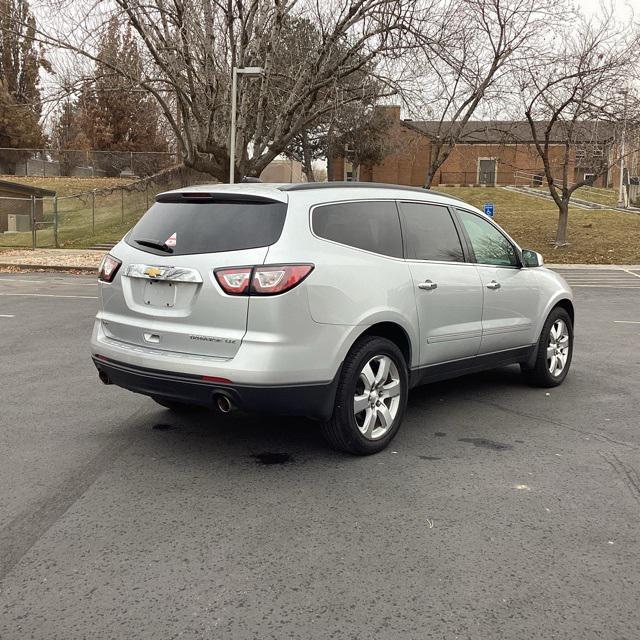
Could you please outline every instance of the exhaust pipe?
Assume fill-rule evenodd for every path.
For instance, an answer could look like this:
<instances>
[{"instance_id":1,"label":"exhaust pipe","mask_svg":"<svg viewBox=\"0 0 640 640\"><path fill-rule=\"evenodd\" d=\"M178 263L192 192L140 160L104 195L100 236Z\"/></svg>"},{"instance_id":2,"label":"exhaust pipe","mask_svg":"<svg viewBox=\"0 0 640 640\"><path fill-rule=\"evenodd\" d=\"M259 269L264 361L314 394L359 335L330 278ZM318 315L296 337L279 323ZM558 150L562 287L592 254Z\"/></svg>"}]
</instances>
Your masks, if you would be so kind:
<instances>
[{"instance_id":1,"label":"exhaust pipe","mask_svg":"<svg viewBox=\"0 0 640 640\"><path fill-rule=\"evenodd\" d=\"M112 383L108 375L103 371L101 369L98 373L98 376L100 380L103 384L108 385L112 384Z\"/></svg>"},{"instance_id":2,"label":"exhaust pipe","mask_svg":"<svg viewBox=\"0 0 640 640\"><path fill-rule=\"evenodd\" d=\"M219 395L216 400L216 404L221 413L227 414L231 412L234 408L231 402L227 396L223 395Z\"/></svg>"}]
</instances>

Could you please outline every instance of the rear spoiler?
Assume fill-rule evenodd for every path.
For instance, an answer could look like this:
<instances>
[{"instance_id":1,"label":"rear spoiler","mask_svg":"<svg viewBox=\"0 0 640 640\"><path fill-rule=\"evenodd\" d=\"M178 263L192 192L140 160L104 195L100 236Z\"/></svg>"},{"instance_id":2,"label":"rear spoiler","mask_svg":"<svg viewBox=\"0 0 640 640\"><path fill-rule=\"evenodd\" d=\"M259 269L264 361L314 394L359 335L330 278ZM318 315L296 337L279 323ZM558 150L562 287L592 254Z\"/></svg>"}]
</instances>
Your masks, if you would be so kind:
<instances>
[{"instance_id":1,"label":"rear spoiler","mask_svg":"<svg viewBox=\"0 0 640 640\"><path fill-rule=\"evenodd\" d=\"M282 201L252 194L216 192L205 192L201 191L187 192L180 191L178 192L172 192L162 193L156 196L155 201L161 203L232 203L273 204L277 203L282 204L287 204Z\"/></svg>"}]
</instances>

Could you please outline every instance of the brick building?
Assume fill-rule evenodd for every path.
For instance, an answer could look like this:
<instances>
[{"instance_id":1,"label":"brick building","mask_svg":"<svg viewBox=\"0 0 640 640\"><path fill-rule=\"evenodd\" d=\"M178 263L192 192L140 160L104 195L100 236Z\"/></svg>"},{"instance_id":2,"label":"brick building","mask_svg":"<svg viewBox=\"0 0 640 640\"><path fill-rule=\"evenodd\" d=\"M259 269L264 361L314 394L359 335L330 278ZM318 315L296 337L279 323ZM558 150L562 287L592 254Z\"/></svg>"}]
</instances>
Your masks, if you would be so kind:
<instances>
[{"instance_id":1,"label":"brick building","mask_svg":"<svg viewBox=\"0 0 640 640\"><path fill-rule=\"evenodd\" d=\"M434 177L431 185L497 185L514 184L517 173L519 184L543 180L543 165L534 147L529 124L525 121L469 121L464 129L460 140ZM344 156L336 156L330 159L328 168L329 180L355 180L423 186L430 162L433 142L436 138L438 129L445 130L438 121L401 120L399 106L381 107L387 111L391 122L389 152L382 164L358 167L354 173L353 167ZM603 122L589 121L580 123L572 154L570 170L574 182L583 179L585 174L593 172L591 165L597 157L612 157L615 140L615 126ZM552 130L551 156L560 164L564 151L564 143L558 134L554 143ZM595 182L595 186L609 186L616 183L618 172L615 168ZM541 135L546 123L540 123Z\"/></svg>"}]
</instances>

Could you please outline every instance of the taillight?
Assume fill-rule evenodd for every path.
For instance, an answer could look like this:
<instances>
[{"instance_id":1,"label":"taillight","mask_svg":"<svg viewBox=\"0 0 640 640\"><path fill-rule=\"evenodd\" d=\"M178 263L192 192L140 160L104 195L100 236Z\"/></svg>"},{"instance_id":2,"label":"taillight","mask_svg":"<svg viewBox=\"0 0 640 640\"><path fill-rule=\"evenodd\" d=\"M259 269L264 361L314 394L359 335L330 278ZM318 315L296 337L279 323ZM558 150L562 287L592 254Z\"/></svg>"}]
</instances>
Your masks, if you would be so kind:
<instances>
[{"instance_id":1,"label":"taillight","mask_svg":"<svg viewBox=\"0 0 640 640\"><path fill-rule=\"evenodd\" d=\"M109 283L112 282L122 262L110 254L106 254L101 263L99 270L99 280Z\"/></svg>"},{"instance_id":2,"label":"taillight","mask_svg":"<svg viewBox=\"0 0 640 640\"><path fill-rule=\"evenodd\" d=\"M310 264L286 264L284 265L263 265L252 267L237 267L216 269L214 273L219 284L226 293L232 295L274 295L286 292L299 284L310 274L315 265Z\"/></svg>"},{"instance_id":3,"label":"taillight","mask_svg":"<svg viewBox=\"0 0 640 640\"><path fill-rule=\"evenodd\" d=\"M248 293L249 285L253 267L237 267L235 268L225 268L215 270L215 277L225 293L232 295L243 295Z\"/></svg>"},{"instance_id":4,"label":"taillight","mask_svg":"<svg viewBox=\"0 0 640 640\"><path fill-rule=\"evenodd\" d=\"M310 274L315 265L307 264L299 264L297 265L281 265L259 266L255 267L251 283L251 294L262 295L272 295L282 293L291 289L299 284Z\"/></svg>"}]
</instances>

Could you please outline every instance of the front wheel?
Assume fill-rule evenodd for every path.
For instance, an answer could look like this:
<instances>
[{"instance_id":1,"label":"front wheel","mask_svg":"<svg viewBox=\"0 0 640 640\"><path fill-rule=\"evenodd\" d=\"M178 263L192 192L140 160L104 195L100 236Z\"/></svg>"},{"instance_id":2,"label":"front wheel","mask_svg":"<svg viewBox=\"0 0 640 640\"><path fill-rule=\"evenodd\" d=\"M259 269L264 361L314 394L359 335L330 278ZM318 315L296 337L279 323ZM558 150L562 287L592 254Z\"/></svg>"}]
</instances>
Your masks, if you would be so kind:
<instances>
[{"instance_id":1,"label":"front wheel","mask_svg":"<svg viewBox=\"0 0 640 640\"><path fill-rule=\"evenodd\" d=\"M553 387L563 383L571 364L573 348L573 328L570 316L564 308L556 307L549 315L542 330L538 344L536 360L533 367L522 364L521 369L530 384L541 387Z\"/></svg>"},{"instance_id":2,"label":"front wheel","mask_svg":"<svg viewBox=\"0 0 640 640\"><path fill-rule=\"evenodd\" d=\"M394 343L384 338L371 336L357 342L346 357L340 376L332 418L323 425L323 434L333 448L357 455L369 455L383 450L396 435L404 416L407 401L408 385L407 364L401 351Z\"/></svg>"}]
</instances>

